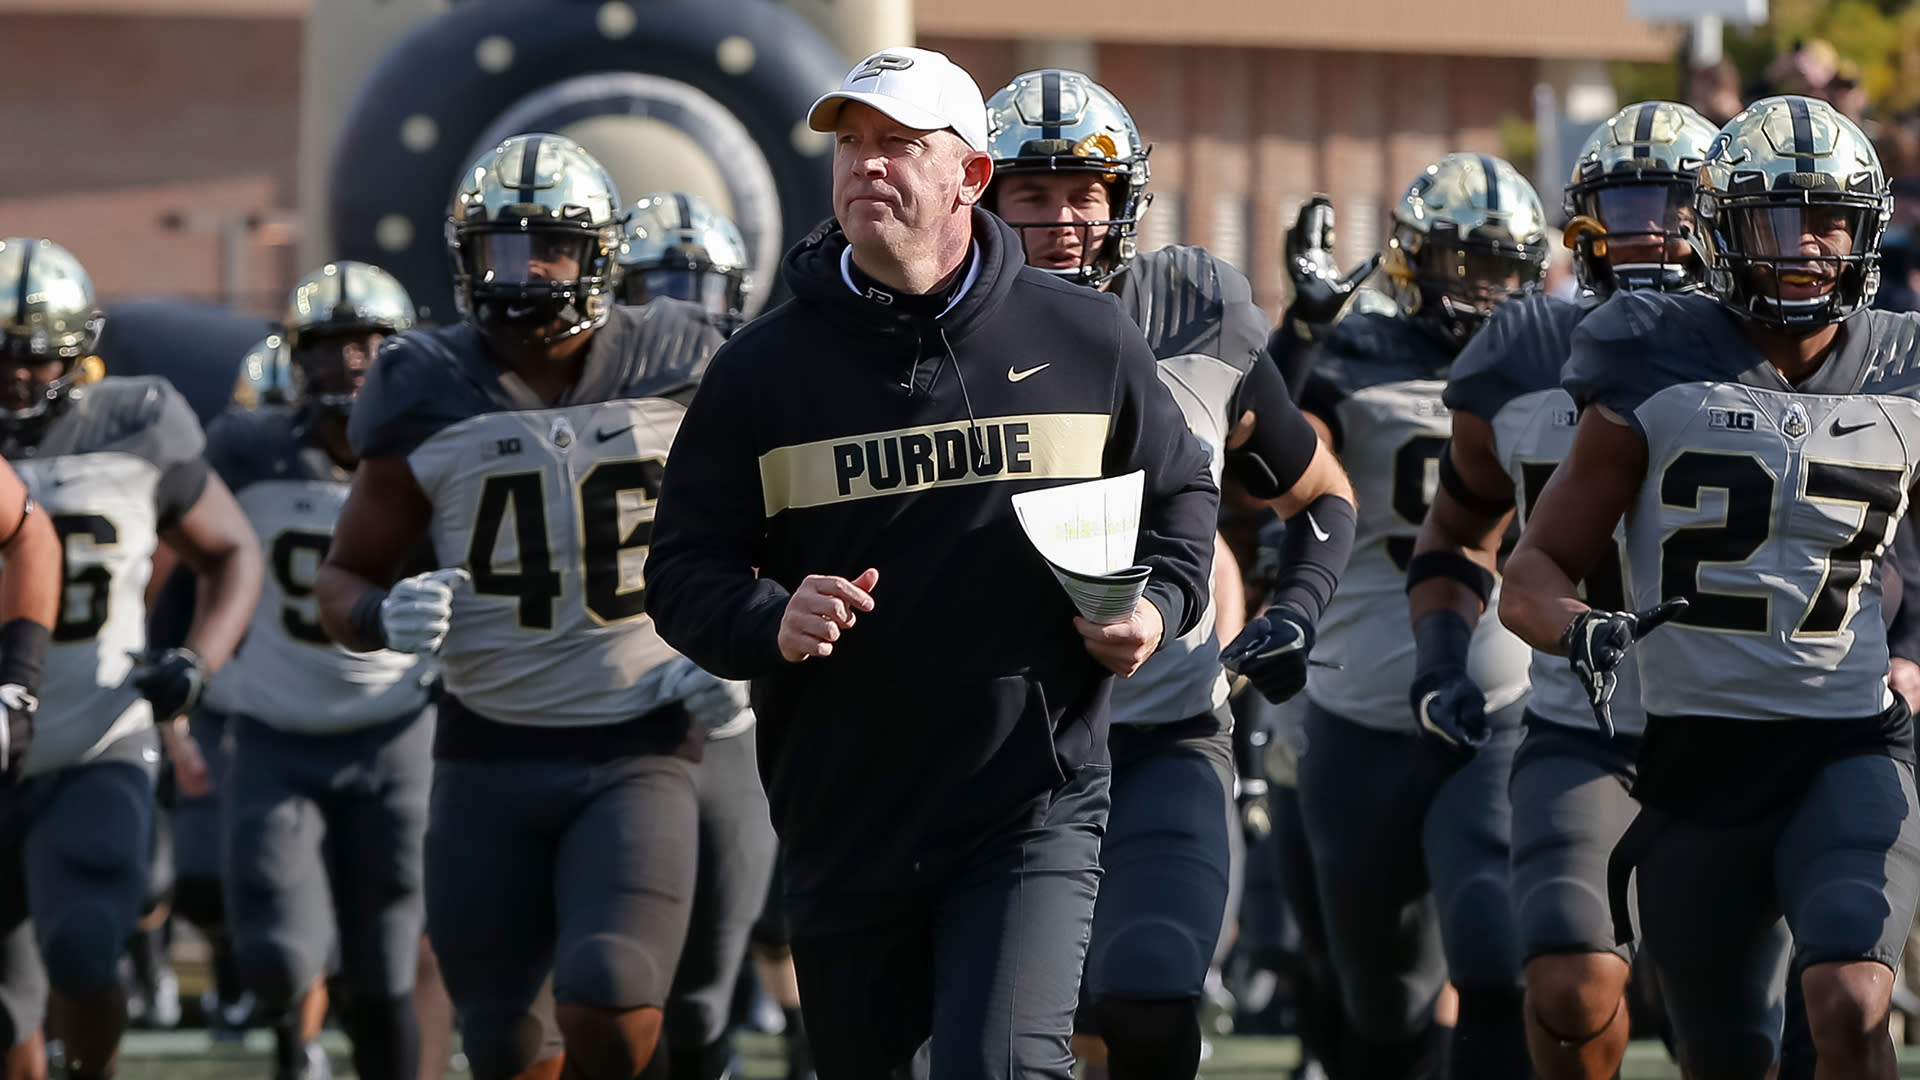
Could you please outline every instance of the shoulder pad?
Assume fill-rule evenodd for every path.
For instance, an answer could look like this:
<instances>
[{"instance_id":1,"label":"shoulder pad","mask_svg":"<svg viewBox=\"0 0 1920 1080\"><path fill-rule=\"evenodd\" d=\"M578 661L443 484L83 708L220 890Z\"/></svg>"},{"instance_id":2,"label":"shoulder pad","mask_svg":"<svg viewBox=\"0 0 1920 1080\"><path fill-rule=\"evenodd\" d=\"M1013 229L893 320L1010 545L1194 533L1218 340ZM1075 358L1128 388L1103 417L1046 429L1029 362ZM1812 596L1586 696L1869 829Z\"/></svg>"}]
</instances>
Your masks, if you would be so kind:
<instances>
[{"instance_id":1,"label":"shoulder pad","mask_svg":"<svg viewBox=\"0 0 1920 1080\"><path fill-rule=\"evenodd\" d=\"M51 426L41 445L46 453L124 452L143 457L162 469L201 456L205 445L205 435L188 402L166 379L156 376L109 377L74 390L67 412Z\"/></svg>"},{"instance_id":2,"label":"shoulder pad","mask_svg":"<svg viewBox=\"0 0 1920 1080\"><path fill-rule=\"evenodd\" d=\"M1497 306L1487 324L1471 339L1453 363L1443 400L1450 410L1466 412L1490 422L1506 403L1524 394L1559 387L1563 368L1570 354L1572 334L1586 311L1577 304L1538 292Z\"/></svg>"},{"instance_id":3,"label":"shoulder pad","mask_svg":"<svg viewBox=\"0 0 1920 1080\"><path fill-rule=\"evenodd\" d=\"M1729 317L1716 299L1701 294L1673 294L1642 290L1619 292L1589 314L1576 328L1562 382L1579 407L1601 403L1631 421L1634 410L1649 397L1668 386L1709 380L1736 379L1753 365L1753 351L1737 338Z\"/></svg>"},{"instance_id":4,"label":"shoulder pad","mask_svg":"<svg viewBox=\"0 0 1920 1080\"><path fill-rule=\"evenodd\" d=\"M1385 383L1444 378L1453 357L1443 344L1404 316L1361 312L1349 314L1328 333L1315 358L1314 375L1348 395L1366 387Z\"/></svg>"},{"instance_id":5,"label":"shoulder pad","mask_svg":"<svg viewBox=\"0 0 1920 1080\"><path fill-rule=\"evenodd\" d=\"M477 334L465 323L436 329L408 331L385 340L354 403L348 426L349 441L360 457L404 457L433 433L492 407L485 391L468 372L466 365L484 363Z\"/></svg>"},{"instance_id":6,"label":"shoulder pad","mask_svg":"<svg viewBox=\"0 0 1920 1080\"><path fill-rule=\"evenodd\" d=\"M1862 392L1920 397L1920 313L1866 309L1854 318L1869 332L1871 352Z\"/></svg>"},{"instance_id":7,"label":"shoulder pad","mask_svg":"<svg viewBox=\"0 0 1920 1080\"><path fill-rule=\"evenodd\" d=\"M1134 257L1111 292L1132 320L1141 328L1158 358L1195 354L1215 356L1244 372L1249 369L1264 347L1272 325L1253 302L1250 284L1241 272L1198 246L1170 246Z\"/></svg>"},{"instance_id":8,"label":"shoulder pad","mask_svg":"<svg viewBox=\"0 0 1920 1080\"><path fill-rule=\"evenodd\" d=\"M206 456L208 463L235 494L257 481L284 477L291 466L276 471L275 465L297 457L302 444L297 406L280 406L249 411L232 407L216 417L206 428Z\"/></svg>"},{"instance_id":9,"label":"shoulder pad","mask_svg":"<svg viewBox=\"0 0 1920 1080\"><path fill-rule=\"evenodd\" d=\"M597 332L613 329L616 320L624 320L628 325L619 328L628 346L632 363L619 397L661 396L697 383L724 338L699 304L661 297L639 308L617 306L608 325Z\"/></svg>"}]
</instances>

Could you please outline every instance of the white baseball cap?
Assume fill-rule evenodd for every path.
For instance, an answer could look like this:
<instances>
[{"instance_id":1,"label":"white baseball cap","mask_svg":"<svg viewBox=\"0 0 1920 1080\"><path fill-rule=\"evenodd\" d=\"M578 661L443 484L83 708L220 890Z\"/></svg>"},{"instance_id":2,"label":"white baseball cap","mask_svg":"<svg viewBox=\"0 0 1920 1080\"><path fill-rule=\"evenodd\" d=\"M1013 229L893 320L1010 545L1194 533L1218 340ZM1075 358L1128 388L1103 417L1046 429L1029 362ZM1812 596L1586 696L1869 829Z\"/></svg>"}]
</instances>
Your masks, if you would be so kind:
<instances>
[{"instance_id":1,"label":"white baseball cap","mask_svg":"<svg viewBox=\"0 0 1920 1080\"><path fill-rule=\"evenodd\" d=\"M983 98L975 79L941 52L901 46L876 52L851 69L838 90L827 93L812 105L808 119L810 130L832 134L845 101L864 103L906 126L922 130L952 130L975 150L987 151L986 112Z\"/></svg>"}]
</instances>

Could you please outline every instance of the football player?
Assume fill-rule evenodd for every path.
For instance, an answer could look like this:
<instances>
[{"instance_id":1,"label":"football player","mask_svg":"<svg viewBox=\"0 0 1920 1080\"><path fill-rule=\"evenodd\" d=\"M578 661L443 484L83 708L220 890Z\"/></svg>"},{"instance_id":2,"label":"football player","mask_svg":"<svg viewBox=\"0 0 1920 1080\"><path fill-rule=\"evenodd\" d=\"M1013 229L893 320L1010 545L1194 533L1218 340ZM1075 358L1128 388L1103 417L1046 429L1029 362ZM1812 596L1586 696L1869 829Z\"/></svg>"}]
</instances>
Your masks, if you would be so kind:
<instances>
[{"instance_id":1,"label":"football player","mask_svg":"<svg viewBox=\"0 0 1920 1080\"><path fill-rule=\"evenodd\" d=\"M1542 292L1503 304L1454 361L1443 400L1451 412L1451 437L1406 578L1417 656L1413 703L1427 729L1442 742L1473 746L1485 736L1484 701L1467 668L1469 643L1490 597L1501 546L1516 512L1523 519L1573 440L1575 409L1559 382L1575 325L1617 290L1646 289L1693 292L1705 288L1705 263L1692 242L1694 176L1717 129L1685 105L1648 101L1625 107L1595 129L1578 155L1565 200L1581 302L1567 302ZM1627 1045L1628 948L1615 941L1605 898L1607 857L1637 810L1629 794L1644 721L1631 665L1624 666L1609 731L1600 730L1582 687L1559 658L1536 652L1531 669L1532 692L1510 789L1513 805L1512 890L1525 970L1528 1043L1535 1069L1544 1080L1600 1080L1616 1075ZM1609 552L1584 581L1590 602L1615 610L1624 604L1617 552Z\"/></svg>"},{"instance_id":2,"label":"football player","mask_svg":"<svg viewBox=\"0 0 1920 1080\"><path fill-rule=\"evenodd\" d=\"M1242 274L1199 247L1136 252L1135 226L1148 201L1148 154L1123 103L1081 72L1047 69L1021 74L987 101L989 150L995 166L984 203L1020 232L1028 265L1113 295L1145 333L1159 363L1160 377L1209 451L1216 484L1225 468L1294 523L1271 609L1239 643L1246 673L1277 701L1303 686L1314 623L1328 601L1351 548L1354 518L1351 487L1330 450L1322 447L1264 350L1268 327ZM1092 1006L1090 1029L1105 1039L1107 1067L1115 1079L1193 1076L1201 1055L1199 1006L1227 913L1238 825L1233 725L1212 606L1195 627L1113 688L1112 805L1100 856L1103 874L1086 962L1083 996Z\"/></svg>"},{"instance_id":3,"label":"football player","mask_svg":"<svg viewBox=\"0 0 1920 1080\"><path fill-rule=\"evenodd\" d=\"M743 710L738 721L710 731L699 768L700 806L699 872L689 927L666 1010L666 1033L678 1080L716 1080L729 1066L732 1054L728 1031L734 988L753 928L768 900L777 843L758 772L753 711ZM619 256L622 303L645 304L659 297L699 301L717 327L728 333L739 326L747 285L745 246L735 225L698 196L668 191L643 197L630 209ZM797 1009L797 998L781 1004Z\"/></svg>"},{"instance_id":4,"label":"football player","mask_svg":"<svg viewBox=\"0 0 1920 1080\"><path fill-rule=\"evenodd\" d=\"M207 788L206 766L186 730L186 719L208 679L229 657L246 628L260 587L262 562L253 533L225 485L207 469L201 428L184 399L159 377L109 378L92 350L101 324L89 278L70 252L44 239L0 240L0 453L13 463L64 543L64 582L34 734L9 827L5 898L7 1002L16 1036L38 1025L38 998L18 991L32 981L15 929L29 917L51 988L51 1033L63 1042L69 1077L112 1076L127 1012L117 965L146 898L159 729L182 793L195 796ZM199 602L183 646L147 655L145 593L156 545L163 542L200 575Z\"/></svg>"},{"instance_id":5,"label":"football player","mask_svg":"<svg viewBox=\"0 0 1920 1080\"><path fill-rule=\"evenodd\" d=\"M744 322L744 312L753 287L745 241L735 223L700 196L682 192L656 192L639 199L628 212L617 263L619 267L619 297L622 303L641 305L656 297L670 297L699 304L724 334L730 334Z\"/></svg>"},{"instance_id":6,"label":"football player","mask_svg":"<svg viewBox=\"0 0 1920 1080\"><path fill-rule=\"evenodd\" d=\"M1801 981L1821 1078L1892 1077L1897 1069L1887 1024L1894 975L1920 890L1920 809L1914 794L1912 717L1887 682L1889 658L1881 609L1882 559L1920 468L1920 319L1866 309L1878 283L1877 251L1892 203L1875 148L1852 122L1818 99L1764 98L1734 117L1714 138L1699 177L1696 235L1713 295L1640 290L1619 293L1577 327L1563 383L1581 412L1570 451L1533 505L1524 536L1508 564L1500 618L1540 650L1564 655L1604 726L1633 642L1670 617L1653 647L1635 650L1646 723L1634 792L1643 807L1613 855L1614 871L1637 866L1638 923L1688 1075L1704 1078L1768 1077L1779 1052L1784 976ZM1623 518L1627 597L1616 606L1577 587L1612 555ZM1627 913L1625 874L1613 873L1616 921Z\"/></svg>"},{"instance_id":7,"label":"football player","mask_svg":"<svg viewBox=\"0 0 1920 1080\"><path fill-rule=\"evenodd\" d=\"M411 1006L417 948L425 920L421 862L432 768L431 659L390 650L356 654L334 644L316 619L314 583L357 463L346 434L353 401L383 339L414 326L414 308L404 288L385 271L360 262L338 262L309 273L293 290L284 325L290 363L286 405L230 410L209 426L207 458L236 496L264 547L268 574L244 647L208 689L201 715L223 731L231 749L224 834L225 920L238 972L277 1031L276 1076L289 1078L319 1075L326 1055L315 1039L324 1008L308 1008L304 997L325 969L338 927L339 975L332 1004L352 1037L355 1072L363 1077L412 1080L421 1042Z\"/></svg>"},{"instance_id":8,"label":"football player","mask_svg":"<svg viewBox=\"0 0 1920 1080\"><path fill-rule=\"evenodd\" d=\"M704 730L737 719L744 689L712 679L661 643L646 612L643 567L660 476L684 406L663 396L692 387L721 338L696 307L675 302L616 308L612 293L623 206L607 172L577 144L552 134L508 138L465 169L447 227L462 321L388 341L354 404L348 434L359 463L315 587L322 624L332 639L359 651L439 652L445 692L439 704L426 859L428 925L476 1078L572 1076L600 1078L665 1075L667 1054L657 1053L667 993L687 928L696 870L699 754ZM398 567L427 538L444 568L394 582Z\"/></svg>"},{"instance_id":9,"label":"football player","mask_svg":"<svg viewBox=\"0 0 1920 1080\"><path fill-rule=\"evenodd\" d=\"M1304 393L1302 406L1321 424L1355 484L1362 513L1354 561L1320 628L1319 656L1340 666L1312 671L1297 794L1346 1015L1344 1067L1358 1077L1408 1076L1438 1057L1445 1032L1434 1025L1434 1007L1450 977L1460 996L1451 1052L1455 1074L1480 1078L1524 1077L1529 1072L1521 1018L1520 965L1507 888L1510 817L1507 789L1527 685L1525 648L1490 619L1470 640L1469 678L1480 693L1487 738L1476 750L1445 740L1418 722L1408 700L1418 674L1404 599L1406 574L1445 456L1450 421L1441 397L1451 364L1498 303L1540 286L1548 254L1543 211L1534 190L1510 164L1489 155L1457 152L1443 157L1416 177L1397 204L1384 267L1399 313L1351 312L1328 333Z\"/></svg>"}]
</instances>

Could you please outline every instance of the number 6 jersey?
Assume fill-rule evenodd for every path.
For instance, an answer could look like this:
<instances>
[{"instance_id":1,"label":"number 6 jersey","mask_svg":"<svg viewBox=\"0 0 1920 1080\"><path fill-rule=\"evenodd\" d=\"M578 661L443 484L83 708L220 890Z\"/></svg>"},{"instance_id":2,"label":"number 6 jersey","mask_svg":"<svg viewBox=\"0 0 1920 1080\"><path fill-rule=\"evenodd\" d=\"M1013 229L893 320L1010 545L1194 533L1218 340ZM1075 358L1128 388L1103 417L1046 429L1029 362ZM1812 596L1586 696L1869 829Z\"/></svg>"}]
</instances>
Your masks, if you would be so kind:
<instances>
[{"instance_id":1,"label":"number 6 jersey","mask_svg":"<svg viewBox=\"0 0 1920 1080\"><path fill-rule=\"evenodd\" d=\"M1405 590L1406 566L1438 483L1438 462L1450 434L1450 413L1441 400L1452 354L1435 338L1404 317L1356 313L1340 322L1328 338L1303 396L1302 407L1326 421L1355 490L1357 514L1354 554L1318 627L1314 658L1342 665L1338 668L1310 669L1307 696L1320 707L1363 726L1410 733L1417 731L1409 700L1416 658ZM1493 618L1482 619L1473 638L1470 670L1492 711L1514 703L1526 694L1527 648Z\"/></svg>"},{"instance_id":2,"label":"number 6 jersey","mask_svg":"<svg viewBox=\"0 0 1920 1080\"><path fill-rule=\"evenodd\" d=\"M1920 318L1867 309L1845 322L1823 366L1796 388L1746 342L1732 316L1710 297L1625 293L1597 309L1577 329L1564 383L1576 403L1603 405L1630 423L1648 442L1648 473L1624 521L1634 608L1685 595L1691 607L1637 650L1646 712L1658 716L1715 716L1757 720L1860 719L1890 706L1887 647L1881 609L1881 557L1904 510L1920 459Z\"/></svg>"},{"instance_id":3,"label":"number 6 jersey","mask_svg":"<svg viewBox=\"0 0 1920 1080\"><path fill-rule=\"evenodd\" d=\"M118 738L152 727L151 708L127 683L133 655L146 649L144 595L160 530L170 527L198 501L208 477L202 429L184 399L162 378L109 378L73 389L30 444L7 439L4 453L57 530L64 552L64 584L27 765L28 773L41 773L91 760Z\"/></svg>"},{"instance_id":4,"label":"number 6 jersey","mask_svg":"<svg viewBox=\"0 0 1920 1080\"><path fill-rule=\"evenodd\" d=\"M247 715L274 728L298 734L329 734L359 728L415 712L426 704L433 659L384 650L357 654L334 644L320 625L312 585L326 555L351 476L310 440L298 409L282 407L253 412L229 411L208 428L207 459L232 491L262 544L266 575L243 645L212 681L205 701L215 709Z\"/></svg>"},{"instance_id":5,"label":"number 6 jersey","mask_svg":"<svg viewBox=\"0 0 1920 1080\"><path fill-rule=\"evenodd\" d=\"M692 388L720 340L697 307L657 300L643 307L617 307L588 344L582 376L558 404L549 406L490 358L477 332L466 325L401 335L384 346L353 410L349 434L362 457L403 457L433 508L429 532L439 566L467 568L473 586L455 591L451 628L439 652L445 688L473 712L503 724L575 728L628 721L669 702L675 664L689 664L660 639L646 613L643 574L661 476L684 406L659 396Z\"/></svg>"}]
</instances>

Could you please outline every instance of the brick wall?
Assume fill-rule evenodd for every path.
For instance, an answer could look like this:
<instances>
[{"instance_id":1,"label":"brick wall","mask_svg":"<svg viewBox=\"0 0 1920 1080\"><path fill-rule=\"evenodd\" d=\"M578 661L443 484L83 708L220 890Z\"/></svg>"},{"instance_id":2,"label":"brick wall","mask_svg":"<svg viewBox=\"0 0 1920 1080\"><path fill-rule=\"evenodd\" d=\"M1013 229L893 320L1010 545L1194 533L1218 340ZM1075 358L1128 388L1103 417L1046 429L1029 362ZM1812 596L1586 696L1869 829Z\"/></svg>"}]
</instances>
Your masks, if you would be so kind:
<instances>
[{"instance_id":1,"label":"brick wall","mask_svg":"<svg viewBox=\"0 0 1920 1080\"><path fill-rule=\"evenodd\" d=\"M1340 224L1339 255L1347 266L1384 244L1390 206L1423 166L1451 150L1499 153L1502 116L1531 117L1536 62L1524 59L1105 43L1098 47L1098 79L1124 101L1152 150L1152 190L1158 194L1142 236L1207 246L1247 271L1261 307L1274 317L1285 304L1281 241L1299 203L1318 190L1332 195ZM922 36L921 45L946 52L971 72L988 95L1019 73L1011 40Z\"/></svg>"},{"instance_id":2,"label":"brick wall","mask_svg":"<svg viewBox=\"0 0 1920 1080\"><path fill-rule=\"evenodd\" d=\"M256 230L227 254L217 227L220 218L264 218L295 204L301 22L296 18L199 18L11 14L0 20L10 50L0 73L0 169L0 232L44 234L76 250L106 301L155 292L216 299L221 295L223 260L237 255L243 305L260 311L278 308L293 274L279 229Z\"/></svg>"}]
</instances>

